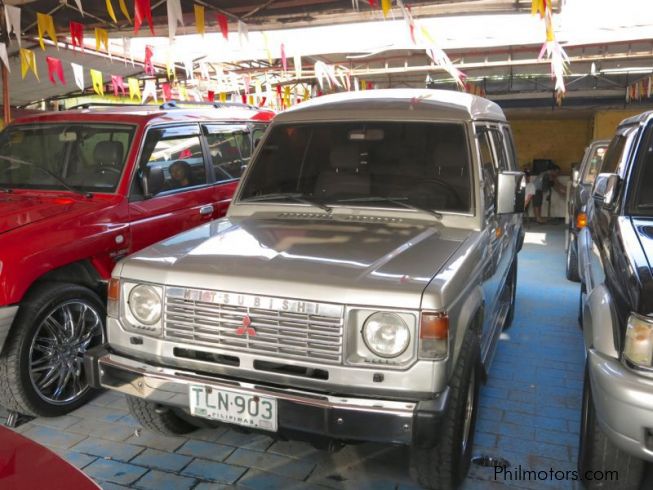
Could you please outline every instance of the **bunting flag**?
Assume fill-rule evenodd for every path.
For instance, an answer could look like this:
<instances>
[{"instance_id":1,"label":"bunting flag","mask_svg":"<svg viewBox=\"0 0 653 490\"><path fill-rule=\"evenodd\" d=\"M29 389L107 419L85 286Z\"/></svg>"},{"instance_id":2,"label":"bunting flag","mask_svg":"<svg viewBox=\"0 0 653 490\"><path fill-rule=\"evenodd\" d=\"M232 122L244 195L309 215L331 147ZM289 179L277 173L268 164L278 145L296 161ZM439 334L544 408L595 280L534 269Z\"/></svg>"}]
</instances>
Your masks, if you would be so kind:
<instances>
[{"instance_id":1,"label":"bunting flag","mask_svg":"<svg viewBox=\"0 0 653 490\"><path fill-rule=\"evenodd\" d=\"M21 48L20 47L19 51L21 66L21 75L22 79L25 79L27 73L30 69L33 72L35 77L40 80L38 75L35 54L32 50Z\"/></svg>"},{"instance_id":2,"label":"bunting flag","mask_svg":"<svg viewBox=\"0 0 653 490\"><path fill-rule=\"evenodd\" d=\"M57 44L57 40L56 31L54 25L54 21L52 16L47 14L37 13L37 22L39 43L42 49L45 50L44 39L44 34L47 34L55 45Z\"/></svg>"},{"instance_id":3,"label":"bunting flag","mask_svg":"<svg viewBox=\"0 0 653 490\"><path fill-rule=\"evenodd\" d=\"M126 89L124 83L123 77L121 76L111 75L111 82L114 96L119 96L119 91L124 97L126 94Z\"/></svg>"},{"instance_id":4,"label":"bunting flag","mask_svg":"<svg viewBox=\"0 0 653 490\"><path fill-rule=\"evenodd\" d=\"M406 7L403 2L403 0L396 0L397 4L401 11L405 21L409 29L410 37L413 44L416 44L415 31L415 22L411 12L410 7Z\"/></svg>"},{"instance_id":5,"label":"bunting flag","mask_svg":"<svg viewBox=\"0 0 653 490\"><path fill-rule=\"evenodd\" d=\"M261 31L261 34L263 38L264 46L268 61L269 64L272 65L272 57L271 52L269 47L269 43L268 39L267 34L265 31Z\"/></svg>"},{"instance_id":6,"label":"bunting flag","mask_svg":"<svg viewBox=\"0 0 653 490\"><path fill-rule=\"evenodd\" d=\"M564 93L566 89L564 82L564 76L569 70L569 58L560 44L556 40L545 42L541 49L540 53L538 57L538 61L546 58L551 61L551 74L552 78L555 78L555 90L559 93Z\"/></svg>"},{"instance_id":7,"label":"bunting flag","mask_svg":"<svg viewBox=\"0 0 653 490\"><path fill-rule=\"evenodd\" d=\"M141 92L140 87L139 80L134 78L128 78L128 84L130 101L137 100L141 99Z\"/></svg>"},{"instance_id":8,"label":"bunting flag","mask_svg":"<svg viewBox=\"0 0 653 490\"><path fill-rule=\"evenodd\" d=\"M122 40L122 51L124 55L124 60L126 65L127 61L128 57L129 58L131 62L132 66L134 66L134 62L133 53L131 47L131 38L127 37L123 37Z\"/></svg>"},{"instance_id":9,"label":"bunting flag","mask_svg":"<svg viewBox=\"0 0 653 490\"><path fill-rule=\"evenodd\" d=\"M102 46L104 46L106 52L109 53L109 40L108 31L105 29L95 27L95 47L96 51L100 51Z\"/></svg>"},{"instance_id":10,"label":"bunting flag","mask_svg":"<svg viewBox=\"0 0 653 490\"><path fill-rule=\"evenodd\" d=\"M387 17L387 15L391 8L391 0L381 0L381 4L384 17Z\"/></svg>"},{"instance_id":11,"label":"bunting flag","mask_svg":"<svg viewBox=\"0 0 653 490\"><path fill-rule=\"evenodd\" d=\"M228 21L227 17L223 14L217 14L217 21L221 32L224 39L228 41Z\"/></svg>"},{"instance_id":12,"label":"bunting flag","mask_svg":"<svg viewBox=\"0 0 653 490\"><path fill-rule=\"evenodd\" d=\"M199 65L200 74L200 78L204 80L208 80L210 79L209 68L207 63L205 62L200 62Z\"/></svg>"},{"instance_id":13,"label":"bunting flag","mask_svg":"<svg viewBox=\"0 0 653 490\"><path fill-rule=\"evenodd\" d=\"M150 79L151 80L145 80L143 89L142 94L141 104L144 104L150 97L154 100L155 104L158 104L158 101L155 81Z\"/></svg>"},{"instance_id":14,"label":"bunting flag","mask_svg":"<svg viewBox=\"0 0 653 490\"><path fill-rule=\"evenodd\" d=\"M354 91L356 91L356 92L360 90L361 86L361 85L358 78L356 77L354 77L354 83L353 81Z\"/></svg>"},{"instance_id":15,"label":"bunting flag","mask_svg":"<svg viewBox=\"0 0 653 490\"><path fill-rule=\"evenodd\" d=\"M109 15L112 20L117 23L117 19L113 8L111 0L106 0L106 8Z\"/></svg>"},{"instance_id":16,"label":"bunting flag","mask_svg":"<svg viewBox=\"0 0 653 490\"><path fill-rule=\"evenodd\" d=\"M168 101L173 99L171 87L169 83L163 83L162 86L162 94L164 102Z\"/></svg>"},{"instance_id":17,"label":"bunting flag","mask_svg":"<svg viewBox=\"0 0 653 490\"><path fill-rule=\"evenodd\" d=\"M352 0L352 9L356 11L359 11L359 0Z\"/></svg>"},{"instance_id":18,"label":"bunting flag","mask_svg":"<svg viewBox=\"0 0 653 490\"><path fill-rule=\"evenodd\" d=\"M203 6L196 4L194 5L195 21L196 29L198 34L204 35L205 31L205 10Z\"/></svg>"},{"instance_id":19,"label":"bunting flag","mask_svg":"<svg viewBox=\"0 0 653 490\"><path fill-rule=\"evenodd\" d=\"M378 5L376 0L368 0L369 5L373 8L377 7L377 5Z\"/></svg>"},{"instance_id":20,"label":"bunting flag","mask_svg":"<svg viewBox=\"0 0 653 490\"><path fill-rule=\"evenodd\" d=\"M213 103L215 100L215 93L213 90L209 90L207 93L207 101Z\"/></svg>"},{"instance_id":21,"label":"bunting flag","mask_svg":"<svg viewBox=\"0 0 653 490\"><path fill-rule=\"evenodd\" d=\"M239 20L238 23L238 29L239 41L242 48L246 43L250 42L249 41L249 37L248 26L246 23Z\"/></svg>"},{"instance_id":22,"label":"bunting flag","mask_svg":"<svg viewBox=\"0 0 653 490\"><path fill-rule=\"evenodd\" d=\"M155 72L152 60L153 54L153 49L151 45L146 45L145 47L144 66L144 70L145 74L150 75L154 75Z\"/></svg>"},{"instance_id":23,"label":"bunting flag","mask_svg":"<svg viewBox=\"0 0 653 490\"><path fill-rule=\"evenodd\" d=\"M287 72L287 62L284 43L281 43L280 49L282 68L284 73Z\"/></svg>"},{"instance_id":24,"label":"bunting flag","mask_svg":"<svg viewBox=\"0 0 653 490\"><path fill-rule=\"evenodd\" d=\"M547 6L547 0L532 0L532 6L531 11L532 15L539 14L540 18L544 18L548 9Z\"/></svg>"},{"instance_id":25,"label":"bunting flag","mask_svg":"<svg viewBox=\"0 0 653 490\"><path fill-rule=\"evenodd\" d=\"M148 23L152 36L155 36L153 20L152 19L151 4L150 0L135 0L134 9L134 34L138 34L138 30L139 31L142 24L145 19Z\"/></svg>"},{"instance_id":26,"label":"bunting flag","mask_svg":"<svg viewBox=\"0 0 653 490\"><path fill-rule=\"evenodd\" d=\"M302 77L302 66L301 57L300 55L296 53L293 60L296 78L299 79Z\"/></svg>"},{"instance_id":27,"label":"bunting flag","mask_svg":"<svg viewBox=\"0 0 653 490\"><path fill-rule=\"evenodd\" d=\"M172 80L176 78L176 72L174 62L170 54L171 53L168 53L168 57L166 61L166 73L168 80Z\"/></svg>"},{"instance_id":28,"label":"bunting flag","mask_svg":"<svg viewBox=\"0 0 653 490\"><path fill-rule=\"evenodd\" d=\"M0 59L10 73L12 71L11 70L8 58L7 48L5 43L4 42L0 42Z\"/></svg>"},{"instance_id":29,"label":"bunting flag","mask_svg":"<svg viewBox=\"0 0 653 490\"><path fill-rule=\"evenodd\" d=\"M76 5L79 12L80 12L83 17L84 15L84 13L82 5L81 0L75 0ZM67 0L62 0L64 1L62 2L67 4Z\"/></svg>"},{"instance_id":30,"label":"bunting flag","mask_svg":"<svg viewBox=\"0 0 653 490\"><path fill-rule=\"evenodd\" d=\"M443 50L436 46L432 46L431 48L426 50L427 56L437 65L443 69L452 77L459 87L464 88L464 79L467 77L464 73L457 69L446 53Z\"/></svg>"},{"instance_id":31,"label":"bunting flag","mask_svg":"<svg viewBox=\"0 0 653 490\"><path fill-rule=\"evenodd\" d=\"M179 98L181 101L185 101L189 98L188 97L187 89L185 85L180 85L178 90L179 94Z\"/></svg>"},{"instance_id":32,"label":"bunting flag","mask_svg":"<svg viewBox=\"0 0 653 490\"><path fill-rule=\"evenodd\" d=\"M46 61L48 68L48 74L50 82L54 85L56 85L55 74L59 79L62 85L66 85L63 69L62 61L59 59L47 56Z\"/></svg>"},{"instance_id":33,"label":"bunting flag","mask_svg":"<svg viewBox=\"0 0 653 490\"><path fill-rule=\"evenodd\" d=\"M69 26L70 30L71 42L73 48L78 47L83 53L84 28L83 24L74 21L70 21Z\"/></svg>"},{"instance_id":34,"label":"bunting flag","mask_svg":"<svg viewBox=\"0 0 653 490\"><path fill-rule=\"evenodd\" d=\"M315 76L317 79L320 87L323 91L324 86L323 81L325 78L330 88L334 85L340 88L340 83L335 75L335 70L332 65L328 65L321 61L316 62L314 68Z\"/></svg>"},{"instance_id":35,"label":"bunting flag","mask_svg":"<svg viewBox=\"0 0 653 490\"><path fill-rule=\"evenodd\" d=\"M183 14L181 6L180 0L167 0L167 11L169 32L169 36L170 40L174 40L175 38L177 26L178 24L182 26L184 25L183 18Z\"/></svg>"},{"instance_id":36,"label":"bunting flag","mask_svg":"<svg viewBox=\"0 0 653 490\"><path fill-rule=\"evenodd\" d=\"M21 44L21 9L10 5L5 5L5 16L7 27L7 33L9 34L13 32L20 48Z\"/></svg>"},{"instance_id":37,"label":"bunting flag","mask_svg":"<svg viewBox=\"0 0 653 490\"><path fill-rule=\"evenodd\" d=\"M104 96L104 89L103 76L102 72L94 69L90 69L90 72L93 88L96 94Z\"/></svg>"},{"instance_id":38,"label":"bunting flag","mask_svg":"<svg viewBox=\"0 0 653 490\"><path fill-rule=\"evenodd\" d=\"M79 89L83 92L85 88L84 83L84 71L83 66L75 63L71 63L71 68L72 66L75 82Z\"/></svg>"},{"instance_id":39,"label":"bunting flag","mask_svg":"<svg viewBox=\"0 0 653 490\"><path fill-rule=\"evenodd\" d=\"M194 78L193 62L192 58L188 58L183 61L183 63L187 79L193 80Z\"/></svg>"}]
</instances>

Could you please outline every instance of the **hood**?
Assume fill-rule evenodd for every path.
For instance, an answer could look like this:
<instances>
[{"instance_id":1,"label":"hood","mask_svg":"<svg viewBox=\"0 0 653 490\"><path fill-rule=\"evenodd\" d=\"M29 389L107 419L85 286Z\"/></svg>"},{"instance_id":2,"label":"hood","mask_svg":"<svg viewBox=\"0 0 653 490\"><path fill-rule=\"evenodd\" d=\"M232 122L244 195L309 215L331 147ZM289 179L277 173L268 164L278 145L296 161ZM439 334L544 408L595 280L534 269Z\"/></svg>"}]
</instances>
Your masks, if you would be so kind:
<instances>
[{"instance_id":1,"label":"hood","mask_svg":"<svg viewBox=\"0 0 653 490\"><path fill-rule=\"evenodd\" d=\"M79 201L74 198L57 196L14 194L15 193L5 194L0 194L0 234L7 232L19 227L27 225L70 211L73 206L82 205Z\"/></svg>"},{"instance_id":2,"label":"hood","mask_svg":"<svg viewBox=\"0 0 653 490\"><path fill-rule=\"evenodd\" d=\"M337 217L327 220L260 219L249 217L244 219L232 218L213 222L154 245L123 261L122 276L171 285L328 302L363 305L382 305L405 308L419 308L423 290L468 235L470 231L446 229L436 223L402 222L387 223L359 222Z\"/></svg>"}]
</instances>

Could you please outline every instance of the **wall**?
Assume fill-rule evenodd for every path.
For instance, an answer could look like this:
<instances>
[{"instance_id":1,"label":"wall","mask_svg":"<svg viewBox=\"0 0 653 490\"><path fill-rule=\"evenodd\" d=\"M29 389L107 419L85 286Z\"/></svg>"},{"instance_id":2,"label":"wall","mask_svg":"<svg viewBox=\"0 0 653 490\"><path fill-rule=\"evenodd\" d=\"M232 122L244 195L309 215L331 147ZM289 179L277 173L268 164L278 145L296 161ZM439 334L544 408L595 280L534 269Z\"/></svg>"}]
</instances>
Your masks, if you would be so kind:
<instances>
[{"instance_id":1,"label":"wall","mask_svg":"<svg viewBox=\"0 0 653 490\"><path fill-rule=\"evenodd\" d=\"M519 164L521 168L530 167L533 159L550 159L561 168L561 174L570 174L572 164L581 161L586 146L591 141L593 133L592 118L542 119L520 119L510 120L516 146Z\"/></svg>"}]
</instances>

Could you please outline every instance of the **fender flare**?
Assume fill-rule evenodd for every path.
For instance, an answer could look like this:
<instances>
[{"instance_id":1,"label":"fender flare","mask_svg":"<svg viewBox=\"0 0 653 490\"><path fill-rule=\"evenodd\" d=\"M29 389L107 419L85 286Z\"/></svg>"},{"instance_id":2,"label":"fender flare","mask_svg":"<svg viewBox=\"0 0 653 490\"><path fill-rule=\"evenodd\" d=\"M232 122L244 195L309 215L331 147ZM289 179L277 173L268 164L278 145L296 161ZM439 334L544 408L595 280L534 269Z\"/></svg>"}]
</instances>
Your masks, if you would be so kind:
<instances>
[{"instance_id":1,"label":"fender flare","mask_svg":"<svg viewBox=\"0 0 653 490\"><path fill-rule=\"evenodd\" d=\"M617 331L617 318L613 306L613 300L607 288L604 284L600 284L592 290L587 297L583 309L583 332L585 345L586 349L593 349L613 358L619 358Z\"/></svg>"}]
</instances>

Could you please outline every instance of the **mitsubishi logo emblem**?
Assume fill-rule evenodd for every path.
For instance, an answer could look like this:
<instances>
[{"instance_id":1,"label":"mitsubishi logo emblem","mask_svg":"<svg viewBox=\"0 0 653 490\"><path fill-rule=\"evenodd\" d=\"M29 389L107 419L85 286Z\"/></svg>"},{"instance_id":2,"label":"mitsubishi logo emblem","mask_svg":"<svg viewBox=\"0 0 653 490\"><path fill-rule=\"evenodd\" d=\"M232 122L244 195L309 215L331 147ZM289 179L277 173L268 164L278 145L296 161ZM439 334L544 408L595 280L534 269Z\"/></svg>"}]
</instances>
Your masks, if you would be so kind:
<instances>
[{"instance_id":1,"label":"mitsubishi logo emblem","mask_svg":"<svg viewBox=\"0 0 653 490\"><path fill-rule=\"evenodd\" d=\"M245 315L242 321L242 325L236 329L235 334L240 336L245 335L251 336L255 336L256 332L253 327L250 326L252 321L249 315Z\"/></svg>"}]
</instances>

